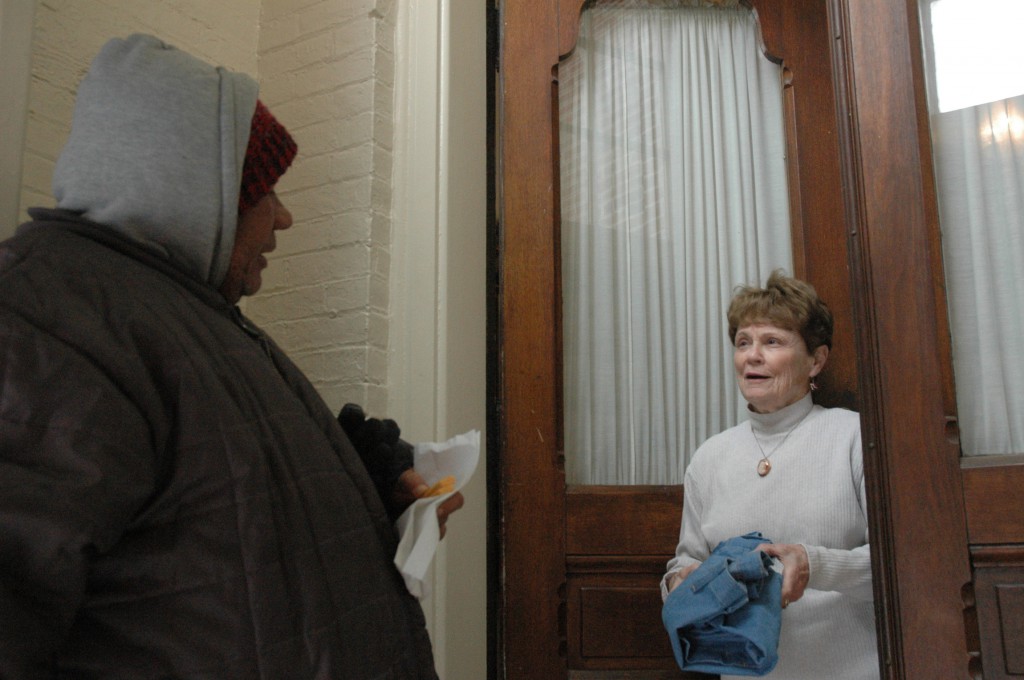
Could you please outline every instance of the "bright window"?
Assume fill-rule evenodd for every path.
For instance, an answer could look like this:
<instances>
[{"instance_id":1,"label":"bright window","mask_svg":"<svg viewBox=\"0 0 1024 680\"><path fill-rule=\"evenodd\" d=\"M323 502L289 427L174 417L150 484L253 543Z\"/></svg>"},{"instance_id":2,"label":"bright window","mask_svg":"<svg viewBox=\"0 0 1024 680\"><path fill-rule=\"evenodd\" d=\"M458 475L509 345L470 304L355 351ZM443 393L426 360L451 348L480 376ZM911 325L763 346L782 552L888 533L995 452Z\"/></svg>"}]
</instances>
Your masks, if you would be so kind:
<instances>
[{"instance_id":1,"label":"bright window","mask_svg":"<svg viewBox=\"0 0 1024 680\"><path fill-rule=\"evenodd\" d=\"M1024 93L1024 40L1019 36L1024 24L1024 0L933 0L930 7L937 101L940 113L1005 99Z\"/></svg>"}]
</instances>

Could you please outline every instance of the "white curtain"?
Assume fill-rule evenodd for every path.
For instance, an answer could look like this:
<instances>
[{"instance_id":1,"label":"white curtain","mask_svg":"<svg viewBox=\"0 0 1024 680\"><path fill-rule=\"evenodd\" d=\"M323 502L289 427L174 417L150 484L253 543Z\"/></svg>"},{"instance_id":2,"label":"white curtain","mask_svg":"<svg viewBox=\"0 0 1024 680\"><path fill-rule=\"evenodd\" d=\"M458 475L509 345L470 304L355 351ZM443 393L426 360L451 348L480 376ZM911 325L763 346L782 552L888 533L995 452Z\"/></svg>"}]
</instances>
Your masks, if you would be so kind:
<instances>
[{"instance_id":1,"label":"white curtain","mask_svg":"<svg viewBox=\"0 0 1024 680\"><path fill-rule=\"evenodd\" d=\"M1024 452L1024 361L1017 345L1024 337L1024 101L1024 95L932 116L932 130L954 365L962 452L966 455L1005 454Z\"/></svg>"},{"instance_id":2,"label":"white curtain","mask_svg":"<svg viewBox=\"0 0 1024 680\"><path fill-rule=\"evenodd\" d=\"M597 6L584 12L577 49L558 69L562 229L564 423L567 482L574 484L680 484L687 461L702 440L740 421L745 408L734 382L725 311L736 285L763 283L772 268L792 269L780 67L764 58L755 17L745 7L679 7L663 1L658 7Z\"/></svg>"}]
</instances>

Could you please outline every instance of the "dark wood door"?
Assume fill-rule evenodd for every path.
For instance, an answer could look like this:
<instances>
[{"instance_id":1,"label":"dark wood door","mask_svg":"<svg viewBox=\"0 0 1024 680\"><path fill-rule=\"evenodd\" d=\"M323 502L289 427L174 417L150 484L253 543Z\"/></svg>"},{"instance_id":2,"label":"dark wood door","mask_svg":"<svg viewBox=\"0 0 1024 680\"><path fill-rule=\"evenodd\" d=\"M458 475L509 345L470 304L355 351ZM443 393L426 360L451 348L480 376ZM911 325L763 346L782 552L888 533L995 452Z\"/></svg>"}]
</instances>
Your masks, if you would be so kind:
<instances>
[{"instance_id":1,"label":"dark wood door","mask_svg":"<svg viewBox=\"0 0 1024 680\"><path fill-rule=\"evenodd\" d=\"M886 678L967 678L984 653L987 678L1019 676L1024 562L1024 507L1015 491L1024 485L1024 465L960 469L937 225L914 0L755 0L767 52L784 65L790 190L797 274L812 281L836 313L837 335L823 402L860 409L864 431L881 661ZM557 66L574 45L582 0L517 0L499 4L499 67L497 93L498 229L497 376L500 592L495 600L498 621L494 676L500 678L678 678L660 622L659 576L675 545L682 494L678 487L568 487L564 477L561 438L558 236Z\"/></svg>"},{"instance_id":2,"label":"dark wood door","mask_svg":"<svg viewBox=\"0 0 1024 680\"><path fill-rule=\"evenodd\" d=\"M682 488L566 486L562 463L559 384L561 379L559 334L557 81L559 60L571 51L576 39L582 0L520 0L500 7L499 148L501 171L500 341L502 576L500 663L506 678L679 677L660 618L659 581L678 537ZM790 188L797 273L813 282L826 299L836 300L837 334L824 401L856 407L857 372L836 118L827 9L820 1L757 3L768 54L783 64L788 81L785 92Z\"/></svg>"}]
</instances>

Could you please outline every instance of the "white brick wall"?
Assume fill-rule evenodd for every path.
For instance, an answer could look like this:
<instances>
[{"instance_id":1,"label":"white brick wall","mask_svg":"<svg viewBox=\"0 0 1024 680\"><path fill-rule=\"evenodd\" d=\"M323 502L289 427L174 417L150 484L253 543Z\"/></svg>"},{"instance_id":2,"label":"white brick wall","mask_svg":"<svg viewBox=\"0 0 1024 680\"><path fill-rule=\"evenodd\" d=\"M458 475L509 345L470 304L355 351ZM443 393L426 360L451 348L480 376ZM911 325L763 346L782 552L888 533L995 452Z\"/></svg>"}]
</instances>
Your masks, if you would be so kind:
<instances>
[{"instance_id":1,"label":"white brick wall","mask_svg":"<svg viewBox=\"0 0 1024 680\"><path fill-rule=\"evenodd\" d=\"M269 332L310 377L335 411L348 401L358 402L374 415L386 413L391 231L391 197L394 7L388 0L302 2L298 0L264 0L258 51L261 98L297 139L300 156L279 184L279 195L293 213L294 228L280 235L260 293L246 302L246 312Z\"/></svg>"},{"instance_id":2,"label":"white brick wall","mask_svg":"<svg viewBox=\"0 0 1024 680\"><path fill-rule=\"evenodd\" d=\"M251 74L256 73L256 33L259 17L259 5L248 0L181 0L177 2L139 2L131 0L97 0L86 2L67 0L49 0L37 3L33 43L32 70L23 160L20 214L25 219L28 206L52 206L51 178L55 161L68 136L77 87L93 57L108 39L139 32L151 33L208 61Z\"/></svg>"}]
</instances>

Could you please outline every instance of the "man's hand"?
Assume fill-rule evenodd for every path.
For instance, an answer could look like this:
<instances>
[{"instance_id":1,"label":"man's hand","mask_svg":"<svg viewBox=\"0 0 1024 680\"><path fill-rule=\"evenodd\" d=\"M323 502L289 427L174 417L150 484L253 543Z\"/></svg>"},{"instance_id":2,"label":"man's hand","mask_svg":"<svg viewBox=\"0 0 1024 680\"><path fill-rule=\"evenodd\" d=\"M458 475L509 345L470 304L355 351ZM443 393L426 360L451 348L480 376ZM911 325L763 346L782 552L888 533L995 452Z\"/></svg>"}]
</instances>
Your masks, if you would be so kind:
<instances>
[{"instance_id":1,"label":"man's hand","mask_svg":"<svg viewBox=\"0 0 1024 680\"><path fill-rule=\"evenodd\" d=\"M390 519L394 522L415 497L404 498L397 495L401 475L413 466L413 446L400 438L401 430L395 421L388 419L367 418L361 407L355 404L346 404L336 418L365 466L382 501L387 508Z\"/></svg>"},{"instance_id":2,"label":"man's hand","mask_svg":"<svg viewBox=\"0 0 1024 680\"><path fill-rule=\"evenodd\" d=\"M398 505L406 507L427 492L429 487L421 475L415 470L410 468L400 475L393 500ZM445 536L447 519L453 513L464 506L464 498L461 492L456 492L437 507L437 516L441 539Z\"/></svg>"}]
</instances>

